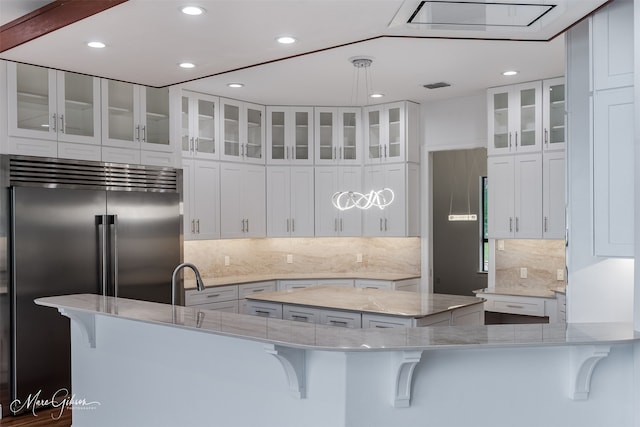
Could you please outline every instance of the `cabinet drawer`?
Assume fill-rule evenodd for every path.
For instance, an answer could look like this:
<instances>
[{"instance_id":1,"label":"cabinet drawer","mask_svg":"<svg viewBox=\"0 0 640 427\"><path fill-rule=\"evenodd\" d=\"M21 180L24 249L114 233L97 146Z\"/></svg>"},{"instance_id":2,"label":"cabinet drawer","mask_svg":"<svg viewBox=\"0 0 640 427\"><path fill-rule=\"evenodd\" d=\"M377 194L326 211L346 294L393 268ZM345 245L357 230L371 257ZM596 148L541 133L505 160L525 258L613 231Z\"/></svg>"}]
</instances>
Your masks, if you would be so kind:
<instances>
[{"instance_id":1,"label":"cabinet drawer","mask_svg":"<svg viewBox=\"0 0 640 427\"><path fill-rule=\"evenodd\" d=\"M311 279L311 281L299 280L279 280L278 283L278 290L286 290L301 289L313 286L317 283Z\"/></svg>"},{"instance_id":2,"label":"cabinet drawer","mask_svg":"<svg viewBox=\"0 0 640 427\"><path fill-rule=\"evenodd\" d=\"M215 302L200 304L193 306L194 308L201 309L206 309L219 311L233 313L238 313L238 300L233 300L231 301Z\"/></svg>"},{"instance_id":3,"label":"cabinet drawer","mask_svg":"<svg viewBox=\"0 0 640 427\"><path fill-rule=\"evenodd\" d=\"M290 305L283 305L283 311L282 318L286 320L298 321L310 323L318 323L318 311L314 309L310 308L296 306Z\"/></svg>"},{"instance_id":4,"label":"cabinet drawer","mask_svg":"<svg viewBox=\"0 0 640 427\"><path fill-rule=\"evenodd\" d=\"M391 328L412 327L414 322L414 318L408 318L389 316L377 315L373 314L363 313L362 316L362 328Z\"/></svg>"},{"instance_id":5,"label":"cabinet drawer","mask_svg":"<svg viewBox=\"0 0 640 427\"><path fill-rule=\"evenodd\" d=\"M361 314L359 313L343 311L323 310L319 310L319 321L318 323L331 326L343 327L352 328L361 328L362 323L361 320Z\"/></svg>"},{"instance_id":6,"label":"cabinet drawer","mask_svg":"<svg viewBox=\"0 0 640 427\"><path fill-rule=\"evenodd\" d=\"M266 282L260 282L243 284L238 286L239 299L242 299L249 295L259 293L271 292L276 291L276 281L268 281Z\"/></svg>"},{"instance_id":7,"label":"cabinet drawer","mask_svg":"<svg viewBox=\"0 0 640 427\"><path fill-rule=\"evenodd\" d=\"M540 299L539 301L534 299L520 300L513 300L495 299L492 310L497 312L515 314L535 316L545 316L544 300Z\"/></svg>"},{"instance_id":8,"label":"cabinet drawer","mask_svg":"<svg viewBox=\"0 0 640 427\"><path fill-rule=\"evenodd\" d=\"M417 319L416 320L416 326L422 327L425 326L449 326L451 323L451 312L447 311L448 312L444 312L435 314Z\"/></svg>"},{"instance_id":9,"label":"cabinet drawer","mask_svg":"<svg viewBox=\"0 0 640 427\"><path fill-rule=\"evenodd\" d=\"M392 290L393 288L393 283L389 281L381 280L368 280L357 279L355 282L355 288L377 289L381 289Z\"/></svg>"},{"instance_id":10,"label":"cabinet drawer","mask_svg":"<svg viewBox=\"0 0 640 427\"><path fill-rule=\"evenodd\" d=\"M234 285L232 286L223 286L206 289L204 291L188 290L185 293L186 301L186 305L189 306L209 303L236 300L238 299L238 287Z\"/></svg>"},{"instance_id":11,"label":"cabinet drawer","mask_svg":"<svg viewBox=\"0 0 640 427\"><path fill-rule=\"evenodd\" d=\"M246 314L264 317L277 318L282 319L282 304L277 303L273 303L253 301L247 301L246 306Z\"/></svg>"},{"instance_id":12,"label":"cabinet drawer","mask_svg":"<svg viewBox=\"0 0 640 427\"><path fill-rule=\"evenodd\" d=\"M352 279L324 279L322 280L317 280L316 284L319 286L326 286L328 285L333 286L337 286L354 287L354 280Z\"/></svg>"}]
</instances>

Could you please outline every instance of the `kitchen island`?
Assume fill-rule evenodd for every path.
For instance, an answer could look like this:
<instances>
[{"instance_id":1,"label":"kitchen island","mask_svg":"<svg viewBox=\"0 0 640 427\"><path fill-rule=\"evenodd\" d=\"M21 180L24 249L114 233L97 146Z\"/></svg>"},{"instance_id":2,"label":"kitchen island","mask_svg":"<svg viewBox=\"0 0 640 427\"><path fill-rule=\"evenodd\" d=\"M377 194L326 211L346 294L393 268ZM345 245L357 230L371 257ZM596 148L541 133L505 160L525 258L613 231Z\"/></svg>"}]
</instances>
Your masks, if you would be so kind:
<instances>
[{"instance_id":1,"label":"kitchen island","mask_svg":"<svg viewBox=\"0 0 640 427\"><path fill-rule=\"evenodd\" d=\"M483 300L473 297L454 295L417 293L378 289L354 288L331 286L317 286L308 288L247 295L247 314L335 326L355 328L376 328L459 325L470 324L484 325Z\"/></svg>"},{"instance_id":2,"label":"kitchen island","mask_svg":"<svg viewBox=\"0 0 640 427\"><path fill-rule=\"evenodd\" d=\"M35 303L57 309L72 320L72 391L79 404L73 415L73 427L130 426L260 426L384 427L398 425L451 427L472 426L637 426L634 409L640 405L637 386L640 375L634 361L640 351L640 334L629 324L551 324L369 329L350 329L86 294L41 298ZM95 405L83 407L83 400Z\"/></svg>"}]
</instances>

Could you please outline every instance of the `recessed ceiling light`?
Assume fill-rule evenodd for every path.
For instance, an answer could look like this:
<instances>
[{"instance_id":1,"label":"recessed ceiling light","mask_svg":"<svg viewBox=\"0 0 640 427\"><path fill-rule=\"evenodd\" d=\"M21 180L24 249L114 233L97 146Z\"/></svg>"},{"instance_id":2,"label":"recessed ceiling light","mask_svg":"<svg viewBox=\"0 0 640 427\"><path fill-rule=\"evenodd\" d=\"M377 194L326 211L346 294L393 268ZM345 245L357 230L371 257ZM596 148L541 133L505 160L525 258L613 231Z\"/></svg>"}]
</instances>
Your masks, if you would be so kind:
<instances>
[{"instance_id":1,"label":"recessed ceiling light","mask_svg":"<svg viewBox=\"0 0 640 427\"><path fill-rule=\"evenodd\" d=\"M369 96L372 98L380 98L384 97L384 94L380 93L374 93Z\"/></svg>"},{"instance_id":2,"label":"recessed ceiling light","mask_svg":"<svg viewBox=\"0 0 640 427\"><path fill-rule=\"evenodd\" d=\"M513 76L518 74L518 71L512 70L507 70L509 71L504 71L502 74L505 76Z\"/></svg>"},{"instance_id":3,"label":"recessed ceiling light","mask_svg":"<svg viewBox=\"0 0 640 427\"><path fill-rule=\"evenodd\" d=\"M204 9L200 7L196 6L186 6L181 8L181 12L187 15L195 16L200 15L204 13Z\"/></svg>"},{"instance_id":4,"label":"recessed ceiling light","mask_svg":"<svg viewBox=\"0 0 640 427\"><path fill-rule=\"evenodd\" d=\"M182 68L188 69L196 67L195 66L195 64L188 62L183 62L178 65Z\"/></svg>"},{"instance_id":5,"label":"recessed ceiling light","mask_svg":"<svg viewBox=\"0 0 640 427\"><path fill-rule=\"evenodd\" d=\"M96 48L98 49L106 47L106 46L103 42L95 41L90 41L92 42L88 42L87 45L88 46L92 48Z\"/></svg>"},{"instance_id":6,"label":"recessed ceiling light","mask_svg":"<svg viewBox=\"0 0 640 427\"><path fill-rule=\"evenodd\" d=\"M278 43L285 44L292 44L296 42L296 40L294 37L290 36L281 36L276 39Z\"/></svg>"},{"instance_id":7,"label":"recessed ceiling light","mask_svg":"<svg viewBox=\"0 0 640 427\"><path fill-rule=\"evenodd\" d=\"M227 86L231 88L240 88L244 87L244 84L240 83L228 83Z\"/></svg>"}]
</instances>

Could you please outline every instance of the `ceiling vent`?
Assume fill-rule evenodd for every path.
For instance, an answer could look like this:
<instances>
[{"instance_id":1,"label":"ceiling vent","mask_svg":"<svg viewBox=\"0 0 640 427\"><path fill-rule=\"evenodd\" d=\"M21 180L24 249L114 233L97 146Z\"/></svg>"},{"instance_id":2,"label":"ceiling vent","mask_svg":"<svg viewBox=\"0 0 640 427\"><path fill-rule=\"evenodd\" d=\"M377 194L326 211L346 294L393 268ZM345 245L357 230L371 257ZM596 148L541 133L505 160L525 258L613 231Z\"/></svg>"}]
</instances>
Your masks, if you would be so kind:
<instances>
[{"instance_id":1,"label":"ceiling vent","mask_svg":"<svg viewBox=\"0 0 640 427\"><path fill-rule=\"evenodd\" d=\"M435 89L447 87L451 86L451 84L444 82L438 82L436 83L426 84L422 86L426 88L427 89Z\"/></svg>"},{"instance_id":2,"label":"ceiling vent","mask_svg":"<svg viewBox=\"0 0 640 427\"><path fill-rule=\"evenodd\" d=\"M444 27L529 27L557 5L551 4L507 3L491 3L479 1L422 1L410 17L407 23Z\"/></svg>"}]
</instances>

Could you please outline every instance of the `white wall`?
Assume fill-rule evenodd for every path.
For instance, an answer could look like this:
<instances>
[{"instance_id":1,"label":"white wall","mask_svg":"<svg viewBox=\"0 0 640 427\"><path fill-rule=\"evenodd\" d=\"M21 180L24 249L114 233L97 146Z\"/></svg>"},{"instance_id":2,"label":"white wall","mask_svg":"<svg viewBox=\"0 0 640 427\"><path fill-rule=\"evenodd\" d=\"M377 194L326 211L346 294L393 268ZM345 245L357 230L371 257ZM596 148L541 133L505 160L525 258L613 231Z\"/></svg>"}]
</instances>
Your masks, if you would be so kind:
<instances>
[{"instance_id":1,"label":"white wall","mask_svg":"<svg viewBox=\"0 0 640 427\"><path fill-rule=\"evenodd\" d=\"M450 150L487 147L487 112L486 93L482 92L476 95L424 103L421 106L421 125L423 129L423 148L430 151Z\"/></svg>"},{"instance_id":2,"label":"white wall","mask_svg":"<svg viewBox=\"0 0 640 427\"><path fill-rule=\"evenodd\" d=\"M589 21L585 20L567 33L567 117L568 123L567 170L567 223L569 231L569 242L567 250L568 275L567 280L567 320L574 323L585 322L633 322L633 260L598 257L594 256L593 199L593 150L589 123L591 123L590 47L589 40L590 34Z\"/></svg>"}]
</instances>

